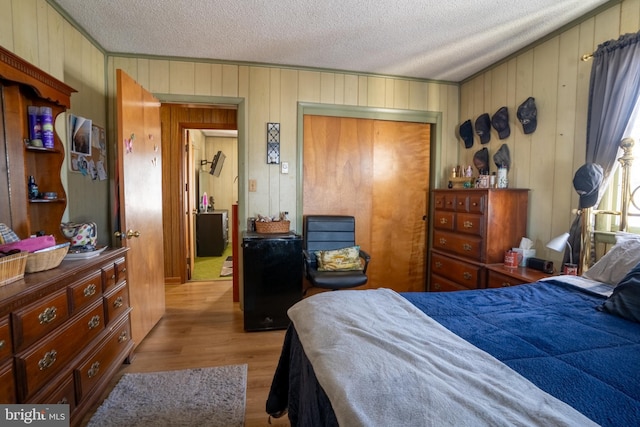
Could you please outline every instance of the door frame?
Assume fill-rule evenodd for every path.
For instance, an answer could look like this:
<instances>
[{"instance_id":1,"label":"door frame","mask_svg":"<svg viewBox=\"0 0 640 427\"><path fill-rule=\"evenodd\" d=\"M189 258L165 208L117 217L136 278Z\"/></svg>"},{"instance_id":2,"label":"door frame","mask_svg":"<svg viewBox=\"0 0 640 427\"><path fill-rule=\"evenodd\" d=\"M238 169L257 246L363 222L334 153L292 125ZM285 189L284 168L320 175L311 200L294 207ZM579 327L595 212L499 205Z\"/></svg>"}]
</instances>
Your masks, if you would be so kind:
<instances>
[{"instance_id":1,"label":"door frame","mask_svg":"<svg viewBox=\"0 0 640 427\"><path fill-rule=\"evenodd\" d=\"M442 124L443 116L442 112L355 106L298 102L297 111L297 169L296 198L297 224L303 224L303 199L304 119L304 115L317 115L347 118L381 120L404 122L423 123L431 125L429 190L432 190L431 183L436 183L437 171L443 170L440 163L439 149L442 136ZM431 220L433 209L432 191L429 191L428 200L428 212L426 212L425 253L425 289L428 289L430 272L430 250L432 239L432 233Z\"/></svg>"},{"instance_id":2,"label":"door frame","mask_svg":"<svg viewBox=\"0 0 640 427\"><path fill-rule=\"evenodd\" d=\"M191 104L196 108L208 106L232 105L236 107L237 127L238 134L237 138L238 162L238 218L247 218L246 210L248 205L248 188L246 188L247 176L247 159L248 155L246 138L247 132L246 107L245 98L191 95L178 95L158 93L153 94L161 103ZM181 259L186 260L187 254L184 239L187 226L185 215L180 215L180 221ZM187 283L187 268L186 261L180 274L180 283ZM189 123L180 125L182 133L186 129L199 129L198 123ZM181 207L185 207L185 191L180 191L179 202ZM180 188L185 189L184 169L180 174ZM183 169L186 156L185 150L180 150L183 156L180 160ZM241 236L232 236L232 241L236 244L241 241ZM214 128L208 125L201 128L206 129Z\"/></svg>"}]
</instances>

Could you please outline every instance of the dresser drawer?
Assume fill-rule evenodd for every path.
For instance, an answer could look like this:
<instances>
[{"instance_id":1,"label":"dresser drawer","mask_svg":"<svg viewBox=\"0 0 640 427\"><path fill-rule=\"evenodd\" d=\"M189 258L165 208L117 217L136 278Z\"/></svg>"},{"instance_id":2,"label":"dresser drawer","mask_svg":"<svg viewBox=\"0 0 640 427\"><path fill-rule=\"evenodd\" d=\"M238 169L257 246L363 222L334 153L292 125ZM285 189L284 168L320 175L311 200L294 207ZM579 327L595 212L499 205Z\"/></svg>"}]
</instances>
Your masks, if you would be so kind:
<instances>
[{"instance_id":1,"label":"dresser drawer","mask_svg":"<svg viewBox=\"0 0 640 427\"><path fill-rule=\"evenodd\" d=\"M72 313L80 310L95 301L101 298L102 294L102 275L99 269L82 280L73 284L68 287L69 297L71 301Z\"/></svg>"},{"instance_id":2,"label":"dresser drawer","mask_svg":"<svg viewBox=\"0 0 640 427\"><path fill-rule=\"evenodd\" d=\"M34 304L12 313L14 348L16 352L22 350L40 338L50 333L69 318L69 313L68 300L66 290L63 289L58 292L40 300Z\"/></svg>"},{"instance_id":3,"label":"dresser drawer","mask_svg":"<svg viewBox=\"0 0 640 427\"><path fill-rule=\"evenodd\" d=\"M131 335L129 316L127 315L115 325L109 334L98 345L95 350L86 358L81 363L74 371L74 375L76 383L77 402L80 402L104 376L107 373L112 369L115 362L127 352L127 354L132 346L130 339Z\"/></svg>"},{"instance_id":4,"label":"dresser drawer","mask_svg":"<svg viewBox=\"0 0 640 427\"><path fill-rule=\"evenodd\" d=\"M475 214L467 213L458 213L456 219L457 219L455 228L458 232L480 236L484 235L483 234L483 216Z\"/></svg>"},{"instance_id":5,"label":"dresser drawer","mask_svg":"<svg viewBox=\"0 0 640 427\"><path fill-rule=\"evenodd\" d=\"M431 260L431 271L433 275L437 275L455 282L459 288L476 289L482 285L482 276L483 266L471 264L461 261L433 252Z\"/></svg>"},{"instance_id":6,"label":"dresser drawer","mask_svg":"<svg viewBox=\"0 0 640 427\"><path fill-rule=\"evenodd\" d=\"M75 389L73 378L73 373L70 369L68 372L48 384L40 391L31 398L25 403L44 404L69 404L69 413L72 414L76 406Z\"/></svg>"},{"instance_id":7,"label":"dresser drawer","mask_svg":"<svg viewBox=\"0 0 640 427\"><path fill-rule=\"evenodd\" d=\"M452 281L442 277L438 275L432 274L430 282L430 292L439 292L460 291L469 290L469 289Z\"/></svg>"},{"instance_id":8,"label":"dresser drawer","mask_svg":"<svg viewBox=\"0 0 640 427\"><path fill-rule=\"evenodd\" d=\"M12 344L11 331L9 323L9 318L10 317L6 316L0 320L0 363L8 359L12 356Z\"/></svg>"},{"instance_id":9,"label":"dresser drawer","mask_svg":"<svg viewBox=\"0 0 640 427\"><path fill-rule=\"evenodd\" d=\"M113 264L104 266L102 269L103 283L103 291L106 292L110 289L126 280L126 258L118 258Z\"/></svg>"},{"instance_id":10,"label":"dresser drawer","mask_svg":"<svg viewBox=\"0 0 640 427\"><path fill-rule=\"evenodd\" d=\"M49 379L59 372L66 365L104 329L104 312L102 301L98 301L58 329L49 337L16 356L16 370L21 383L24 387L23 393L20 397L24 400L32 395Z\"/></svg>"},{"instance_id":11,"label":"dresser drawer","mask_svg":"<svg viewBox=\"0 0 640 427\"><path fill-rule=\"evenodd\" d=\"M104 295L104 299L106 314L106 323L109 324L114 321L129 308L129 295L127 282L125 281L116 288Z\"/></svg>"},{"instance_id":12,"label":"dresser drawer","mask_svg":"<svg viewBox=\"0 0 640 427\"><path fill-rule=\"evenodd\" d=\"M16 397L16 391L13 367L13 361L9 360L0 366L0 403L5 404L12 404L17 402Z\"/></svg>"},{"instance_id":13,"label":"dresser drawer","mask_svg":"<svg viewBox=\"0 0 640 427\"><path fill-rule=\"evenodd\" d=\"M439 230L434 230L433 248L443 250L457 254L473 260L479 261L481 258L482 240L480 237L469 235L455 234Z\"/></svg>"},{"instance_id":14,"label":"dresser drawer","mask_svg":"<svg viewBox=\"0 0 640 427\"><path fill-rule=\"evenodd\" d=\"M451 211L441 211L439 210L434 212L434 228L445 230L454 231L455 229L455 213Z\"/></svg>"},{"instance_id":15,"label":"dresser drawer","mask_svg":"<svg viewBox=\"0 0 640 427\"><path fill-rule=\"evenodd\" d=\"M490 288L495 288L508 287L518 285L525 283L524 281L501 273L488 270L487 287Z\"/></svg>"}]
</instances>

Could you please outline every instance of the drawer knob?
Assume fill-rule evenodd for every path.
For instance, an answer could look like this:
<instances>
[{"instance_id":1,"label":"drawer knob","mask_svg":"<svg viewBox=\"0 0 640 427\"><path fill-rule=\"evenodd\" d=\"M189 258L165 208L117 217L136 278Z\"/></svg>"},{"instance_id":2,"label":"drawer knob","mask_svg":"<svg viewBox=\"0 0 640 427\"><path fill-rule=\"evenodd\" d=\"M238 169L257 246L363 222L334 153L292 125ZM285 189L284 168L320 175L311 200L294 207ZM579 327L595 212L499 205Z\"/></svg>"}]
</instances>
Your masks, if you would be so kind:
<instances>
[{"instance_id":1,"label":"drawer knob","mask_svg":"<svg viewBox=\"0 0 640 427\"><path fill-rule=\"evenodd\" d=\"M439 242L441 245L446 245L447 241L445 238L441 238L440 237Z\"/></svg>"},{"instance_id":2,"label":"drawer knob","mask_svg":"<svg viewBox=\"0 0 640 427\"><path fill-rule=\"evenodd\" d=\"M113 303L113 307L117 309L123 306L123 299L120 295Z\"/></svg>"},{"instance_id":3,"label":"drawer knob","mask_svg":"<svg viewBox=\"0 0 640 427\"><path fill-rule=\"evenodd\" d=\"M95 361L88 370L87 373L88 378L92 378L96 376L97 375L99 371L100 365L99 361Z\"/></svg>"},{"instance_id":4,"label":"drawer knob","mask_svg":"<svg viewBox=\"0 0 640 427\"><path fill-rule=\"evenodd\" d=\"M54 305L53 307L46 308L42 313L40 313L38 317L39 319L40 324L47 324L52 322L57 316L57 309Z\"/></svg>"},{"instance_id":5,"label":"drawer knob","mask_svg":"<svg viewBox=\"0 0 640 427\"><path fill-rule=\"evenodd\" d=\"M118 338L118 342L120 343L124 342L128 340L128 334L126 330L124 331L122 331Z\"/></svg>"},{"instance_id":6,"label":"drawer knob","mask_svg":"<svg viewBox=\"0 0 640 427\"><path fill-rule=\"evenodd\" d=\"M39 368L41 371L49 368L56 362L57 358L57 352L56 350L52 350L48 352L44 354L44 356L38 363Z\"/></svg>"},{"instance_id":7,"label":"drawer knob","mask_svg":"<svg viewBox=\"0 0 640 427\"><path fill-rule=\"evenodd\" d=\"M472 274L468 272L464 272L463 275L464 279L467 280L471 280L473 276Z\"/></svg>"},{"instance_id":8,"label":"drawer knob","mask_svg":"<svg viewBox=\"0 0 640 427\"><path fill-rule=\"evenodd\" d=\"M111 280L115 280L116 279L116 275L114 273L111 277Z\"/></svg>"},{"instance_id":9,"label":"drawer knob","mask_svg":"<svg viewBox=\"0 0 640 427\"><path fill-rule=\"evenodd\" d=\"M89 330L90 329L92 329L97 328L100 324L100 316L98 315L94 315L88 323Z\"/></svg>"},{"instance_id":10,"label":"drawer knob","mask_svg":"<svg viewBox=\"0 0 640 427\"><path fill-rule=\"evenodd\" d=\"M90 284L85 288L83 292L85 297L89 297L95 295L97 289L95 284Z\"/></svg>"},{"instance_id":11,"label":"drawer knob","mask_svg":"<svg viewBox=\"0 0 640 427\"><path fill-rule=\"evenodd\" d=\"M6 342L5 340L0 340L0 350L3 350L5 348Z\"/></svg>"},{"instance_id":12,"label":"drawer knob","mask_svg":"<svg viewBox=\"0 0 640 427\"><path fill-rule=\"evenodd\" d=\"M466 243L464 244L463 245L463 249L466 251L470 251L472 250L472 246L470 244Z\"/></svg>"},{"instance_id":13,"label":"drawer knob","mask_svg":"<svg viewBox=\"0 0 640 427\"><path fill-rule=\"evenodd\" d=\"M447 218L441 218L440 221L441 224L447 224L448 222Z\"/></svg>"},{"instance_id":14,"label":"drawer knob","mask_svg":"<svg viewBox=\"0 0 640 427\"><path fill-rule=\"evenodd\" d=\"M509 287L512 285L508 282L504 282L500 285L503 287Z\"/></svg>"},{"instance_id":15,"label":"drawer knob","mask_svg":"<svg viewBox=\"0 0 640 427\"><path fill-rule=\"evenodd\" d=\"M69 402L66 396L64 397L63 397L56 403L61 404L68 404Z\"/></svg>"},{"instance_id":16,"label":"drawer knob","mask_svg":"<svg viewBox=\"0 0 640 427\"><path fill-rule=\"evenodd\" d=\"M469 221L465 221L463 224L464 228L472 228L473 226L473 222Z\"/></svg>"},{"instance_id":17,"label":"drawer knob","mask_svg":"<svg viewBox=\"0 0 640 427\"><path fill-rule=\"evenodd\" d=\"M434 286L435 289L437 290L441 290L441 285L438 283L437 282Z\"/></svg>"},{"instance_id":18,"label":"drawer knob","mask_svg":"<svg viewBox=\"0 0 640 427\"><path fill-rule=\"evenodd\" d=\"M442 268L443 265L442 262L437 261L435 264L436 268Z\"/></svg>"}]
</instances>

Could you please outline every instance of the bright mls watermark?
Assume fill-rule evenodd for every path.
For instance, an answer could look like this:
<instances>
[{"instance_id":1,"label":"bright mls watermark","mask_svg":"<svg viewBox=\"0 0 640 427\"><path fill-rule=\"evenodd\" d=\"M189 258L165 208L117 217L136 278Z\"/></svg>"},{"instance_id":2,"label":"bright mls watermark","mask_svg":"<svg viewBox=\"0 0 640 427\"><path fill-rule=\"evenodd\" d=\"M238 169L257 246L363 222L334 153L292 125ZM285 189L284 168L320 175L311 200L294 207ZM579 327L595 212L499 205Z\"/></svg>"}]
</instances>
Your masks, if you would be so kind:
<instances>
[{"instance_id":1,"label":"bright mls watermark","mask_svg":"<svg viewBox=\"0 0 640 427\"><path fill-rule=\"evenodd\" d=\"M69 404L4 404L0 406L0 425L9 427L16 426L63 427L69 427L70 423L69 412Z\"/></svg>"}]
</instances>

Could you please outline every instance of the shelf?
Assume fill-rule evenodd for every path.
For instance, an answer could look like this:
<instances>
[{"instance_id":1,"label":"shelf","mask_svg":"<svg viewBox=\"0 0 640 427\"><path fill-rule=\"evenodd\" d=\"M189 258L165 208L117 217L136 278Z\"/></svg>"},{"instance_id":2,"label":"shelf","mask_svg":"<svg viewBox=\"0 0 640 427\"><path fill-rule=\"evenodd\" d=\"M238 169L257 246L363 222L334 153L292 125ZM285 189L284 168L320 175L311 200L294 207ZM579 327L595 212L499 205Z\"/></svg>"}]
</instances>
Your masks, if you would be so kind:
<instances>
[{"instance_id":1,"label":"shelf","mask_svg":"<svg viewBox=\"0 0 640 427\"><path fill-rule=\"evenodd\" d=\"M66 202L66 199L62 198L57 198L59 199L29 199L29 202L32 203L61 203Z\"/></svg>"},{"instance_id":2,"label":"shelf","mask_svg":"<svg viewBox=\"0 0 640 427\"><path fill-rule=\"evenodd\" d=\"M36 146L25 145L26 150L28 151L42 153L49 153L56 154L62 152L58 149L54 148L36 147Z\"/></svg>"}]
</instances>

